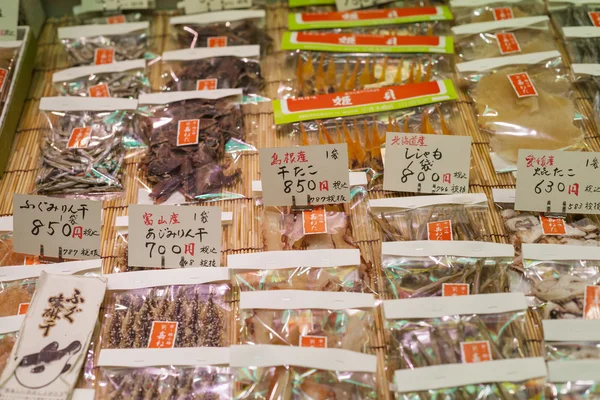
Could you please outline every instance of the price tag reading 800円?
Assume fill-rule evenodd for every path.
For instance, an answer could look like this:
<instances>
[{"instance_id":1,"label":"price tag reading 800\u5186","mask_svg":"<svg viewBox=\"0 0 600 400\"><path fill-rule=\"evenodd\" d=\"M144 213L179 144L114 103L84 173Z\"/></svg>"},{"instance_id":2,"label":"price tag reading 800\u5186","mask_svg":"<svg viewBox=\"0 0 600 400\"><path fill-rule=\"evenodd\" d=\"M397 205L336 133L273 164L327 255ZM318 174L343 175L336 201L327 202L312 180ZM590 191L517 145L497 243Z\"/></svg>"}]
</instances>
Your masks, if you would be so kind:
<instances>
[{"instance_id":1,"label":"price tag reading 800\u5186","mask_svg":"<svg viewBox=\"0 0 600 400\"><path fill-rule=\"evenodd\" d=\"M532 150L520 149L518 156L517 183L515 205L515 210L544 212L567 213L600 214L600 153L586 152L556 151Z\"/></svg>"},{"instance_id":2,"label":"price tag reading 800\u5186","mask_svg":"<svg viewBox=\"0 0 600 400\"><path fill-rule=\"evenodd\" d=\"M343 11L359 9L371 7L380 3L376 3L376 0L336 0L336 7L338 11Z\"/></svg>"},{"instance_id":3,"label":"price tag reading 800\u5186","mask_svg":"<svg viewBox=\"0 0 600 400\"><path fill-rule=\"evenodd\" d=\"M263 198L264 204L276 206L307 205L346 203L350 200L348 160L347 144L336 144L294 147L260 149L260 164Z\"/></svg>"}]
</instances>

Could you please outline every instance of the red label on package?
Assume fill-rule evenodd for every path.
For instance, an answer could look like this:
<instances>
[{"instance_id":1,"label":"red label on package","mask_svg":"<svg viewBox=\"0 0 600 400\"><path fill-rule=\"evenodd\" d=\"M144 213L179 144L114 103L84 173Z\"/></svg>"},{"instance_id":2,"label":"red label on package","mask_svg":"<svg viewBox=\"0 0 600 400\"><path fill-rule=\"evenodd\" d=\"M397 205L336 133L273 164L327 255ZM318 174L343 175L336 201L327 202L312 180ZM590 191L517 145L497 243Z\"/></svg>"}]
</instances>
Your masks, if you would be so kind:
<instances>
[{"instance_id":1,"label":"red label on package","mask_svg":"<svg viewBox=\"0 0 600 400\"><path fill-rule=\"evenodd\" d=\"M3 90L5 82L8 72L8 70L0 68L0 91Z\"/></svg>"},{"instance_id":2,"label":"red label on package","mask_svg":"<svg viewBox=\"0 0 600 400\"><path fill-rule=\"evenodd\" d=\"M102 83L89 87L89 93L90 97L110 97L110 94L108 86L106 83Z\"/></svg>"},{"instance_id":3,"label":"red label on package","mask_svg":"<svg viewBox=\"0 0 600 400\"><path fill-rule=\"evenodd\" d=\"M24 265L37 265L41 264L37 256L26 256L24 260Z\"/></svg>"},{"instance_id":4,"label":"red label on package","mask_svg":"<svg viewBox=\"0 0 600 400\"><path fill-rule=\"evenodd\" d=\"M309 211L303 211L302 215L303 221L303 234L320 234L327 233L326 217L325 206L315 206L313 210Z\"/></svg>"},{"instance_id":5,"label":"red label on package","mask_svg":"<svg viewBox=\"0 0 600 400\"><path fill-rule=\"evenodd\" d=\"M491 350L490 345L488 341L476 341L472 342L460 342L462 359L463 363L476 363L481 362L488 361L492 360Z\"/></svg>"},{"instance_id":6,"label":"red label on package","mask_svg":"<svg viewBox=\"0 0 600 400\"><path fill-rule=\"evenodd\" d=\"M540 220L542 229L544 235L566 235L566 229L565 220L561 218L555 218L540 216Z\"/></svg>"},{"instance_id":7,"label":"red label on package","mask_svg":"<svg viewBox=\"0 0 600 400\"><path fill-rule=\"evenodd\" d=\"M600 27L600 11L592 11L588 12L588 15L594 27Z\"/></svg>"},{"instance_id":8,"label":"red label on package","mask_svg":"<svg viewBox=\"0 0 600 400\"><path fill-rule=\"evenodd\" d=\"M519 73L511 74L507 75L508 78L516 93L519 98L535 96L539 96L530 78L527 73L523 72L524 73Z\"/></svg>"},{"instance_id":9,"label":"red label on package","mask_svg":"<svg viewBox=\"0 0 600 400\"><path fill-rule=\"evenodd\" d=\"M173 348L175 344L176 337L178 324L177 322L163 321L153 321L148 346L148 348Z\"/></svg>"},{"instance_id":10,"label":"red label on package","mask_svg":"<svg viewBox=\"0 0 600 400\"><path fill-rule=\"evenodd\" d=\"M595 320L600 319L600 286L586 286L585 290L584 299L584 308L583 319L593 319Z\"/></svg>"},{"instance_id":11,"label":"red label on package","mask_svg":"<svg viewBox=\"0 0 600 400\"><path fill-rule=\"evenodd\" d=\"M114 15L116 16L107 17L106 21L107 21L108 24L117 24L124 23L126 22L126 18L125 15Z\"/></svg>"},{"instance_id":12,"label":"red label on package","mask_svg":"<svg viewBox=\"0 0 600 400\"><path fill-rule=\"evenodd\" d=\"M18 307L18 311L17 315L19 315L26 314L29 307L30 303L20 303Z\"/></svg>"},{"instance_id":13,"label":"red label on package","mask_svg":"<svg viewBox=\"0 0 600 400\"><path fill-rule=\"evenodd\" d=\"M70 136L69 140L67 144L67 148L85 148L88 146L92 131L92 127L79 127L73 129Z\"/></svg>"},{"instance_id":14,"label":"red label on package","mask_svg":"<svg viewBox=\"0 0 600 400\"><path fill-rule=\"evenodd\" d=\"M197 144L199 139L199 122L198 118L193 120L182 120L178 122L177 146L183 146L188 145Z\"/></svg>"},{"instance_id":15,"label":"red label on package","mask_svg":"<svg viewBox=\"0 0 600 400\"><path fill-rule=\"evenodd\" d=\"M512 8L508 7L503 7L505 8L494 8L492 9L494 18L495 21L513 19L514 17L513 13Z\"/></svg>"},{"instance_id":16,"label":"red label on package","mask_svg":"<svg viewBox=\"0 0 600 400\"><path fill-rule=\"evenodd\" d=\"M309 32L311 31L301 32L292 32L291 41L298 43L312 43L342 45L387 46L440 46L440 37L436 36L399 36L347 34L327 33Z\"/></svg>"},{"instance_id":17,"label":"red label on package","mask_svg":"<svg viewBox=\"0 0 600 400\"><path fill-rule=\"evenodd\" d=\"M327 337L323 336L303 336L303 334L300 338L300 347L307 347L326 348L327 346Z\"/></svg>"},{"instance_id":18,"label":"red label on package","mask_svg":"<svg viewBox=\"0 0 600 400\"><path fill-rule=\"evenodd\" d=\"M216 37L209 37L207 40L207 47L211 48L212 47L226 47L227 45L227 37L225 36L220 36Z\"/></svg>"},{"instance_id":19,"label":"red label on package","mask_svg":"<svg viewBox=\"0 0 600 400\"><path fill-rule=\"evenodd\" d=\"M452 231L452 225L450 220L444 220L446 221L431 222L427 224L427 228L428 240L453 240Z\"/></svg>"},{"instance_id":20,"label":"red label on package","mask_svg":"<svg viewBox=\"0 0 600 400\"><path fill-rule=\"evenodd\" d=\"M218 81L217 79L203 79L197 81L197 85L196 90L216 90Z\"/></svg>"},{"instance_id":21,"label":"red label on package","mask_svg":"<svg viewBox=\"0 0 600 400\"><path fill-rule=\"evenodd\" d=\"M319 12L303 13L299 14L300 21L305 23L312 22L339 21L360 21L386 19L394 19L417 16L426 16L437 15L438 12L436 7L419 7L415 8L401 8L374 10L349 11L343 12Z\"/></svg>"},{"instance_id":22,"label":"red label on package","mask_svg":"<svg viewBox=\"0 0 600 400\"><path fill-rule=\"evenodd\" d=\"M95 50L94 62L96 66L97 65L110 64L114 62L114 53L115 53L114 49L108 48L99 48Z\"/></svg>"},{"instance_id":23,"label":"red label on package","mask_svg":"<svg viewBox=\"0 0 600 400\"><path fill-rule=\"evenodd\" d=\"M465 283L443 283L442 288L442 297L462 296L469 295L469 285Z\"/></svg>"},{"instance_id":24,"label":"red label on package","mask_svg":"<svg viewBox=\"0 0 600 400\"><path fill-rule=\"evenodd\" d=\"M496 37L500 51L502 55L514 53L522 51L516 37L513 33L496 33Z\"/></svg>"}]
</instances>

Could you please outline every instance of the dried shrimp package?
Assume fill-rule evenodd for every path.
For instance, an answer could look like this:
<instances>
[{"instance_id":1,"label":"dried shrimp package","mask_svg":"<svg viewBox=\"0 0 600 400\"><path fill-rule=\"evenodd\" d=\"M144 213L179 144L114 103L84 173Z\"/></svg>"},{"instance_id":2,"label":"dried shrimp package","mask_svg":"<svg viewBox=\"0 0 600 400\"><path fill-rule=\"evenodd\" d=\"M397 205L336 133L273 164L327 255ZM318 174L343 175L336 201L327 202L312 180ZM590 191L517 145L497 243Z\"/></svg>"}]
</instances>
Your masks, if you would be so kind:
<instances>
[{"instance_id":1,"label":"dried shrimp package","mask_svg":"<svg viewBox=\"0 0 600 400\"><path fill-rule=\"evenodd\" d=\"M142 271L108 275L108 297L101 341L101 349L111 349L191 347L227 347L231 342L230 309L231 287L229 283L229 272L227 268L191 268L187 269Z\"/></svg>"},{"instance_id":2,"label":"dried shrimp package","mask_svg":"<svg viewBox=\"0 0 600 400\"><path fill-rule=\"evenodd\" d=\"M457 25L513 19L524 17L537 16L545 15L546 11L544 1L540 0L450 0L450 5L454 15L455 22Z\"/></svg>"},{"instance_id":3,"label":"dried shrimp package","mask_svg":"<svg viewBox=\"0 0 600 400\"><path fill-rule=\"evenodd\" d=\"M569 57L571 63L575 64L580 63L585 64L589 63L594 64L600 63L600 27L594 26L583 26L579 27L563 27L563 33Z\"/></svg>"},{"instance_id":4,"label":"dried shrimp package","mask_svg":"<svg viewBox=\"0 0 600 400\"><path fill-rule=\"evenodd\" d=\"M522 248L525 273L526 280L522 287L511 289L522 291L534 299L534 305L539 306L544 319L571 319L575 318L594 319L600 319L600 247L539 244L523 244Z\"/></svg>"},{"instance_id":5,"label":"dried shrimp package","mask_svg":"<svg viewBox=\"0 0 600 400\"><path fill-rule=\"evenodd\" d=\"M24 319L26 315L15 315L17 316L12 316L0 318L0 375L1 375L6 365L16 341Z\"/></svg>"},{"instance_id":6,"label":"dried shrimp package","mask_svg":"<svg viewBox=\"0 0 600 400\"><path fill-rule=\"evenodd\" d=\"M54 73L52 78L54 87L61 96L102 97L111 97L137 99L140 93L151 93L150 82L146 75L146 63L144 59L98 65L75 67L67 69Z\"/></svg>"},{"instance_id":7,"label":"dried shrimp package","mask_svg":"<svg viewBox=\"0 0 600 400\"><path fill-rule=\"evenodd\" d=\"M371 216L381 229L384 241L444 240L489 241L490 237L489 218L487 198L485 194L475 193L468 194L438 195L375 199L369 201L369 212Z\"/></svg>"},{"instance_id":8,"label":"dried shrimp package","mask_svg":"<svg viewBox=\"0 0 600 400\"><path fill-rule=\"evenodd\" d=\"M466 62L457 64L457 69L468 86L469 93L475 104L480 129L490 135L491 155L495 170L501 172L516 170L518 149L558 150L577 150L583 147L583 119L574 102L572 86L558 51L535 53L509 56Z\"/></svg>"},{"instance_id":9,"label":"dried shrimp package","mask_svg":"<svg viewBox=\"0 0 600 400\"><path fill-rule=\"evenodd\" d=\"M341 349L331 348L300 347L269 345L257 345L253 346L231 346L231 366L236 369L236 386L234 398L238 400L254 400L275 399L290 400L313 399L340 399L355 400L378 399L376 380L377 360L375 355L359 353Z\"/></svg>"},{"instance_id":10,"label":"dried shrimp package","mask_svg":"<svg viewBox=\"0 0 600 400\"><path fill-rule=\"evenodd\" d=\"M389 298L402 299L407 298L468 295L509 292L509 271L512 266L514 251L512 245L493 243L469 241L456 242L450 241L413 241L411 242L387 242L382 244L382 265L386 293Z\"/></svg>"},{"instance_id":11,"label":"dried shrimp package","mask_svg":"<svg viewBox=\"0 0 600 400\"><path fill-rule=\"evenodd\" d=\"M243 125L241 105L242 89L223 89L216 90L158 93L140 96L139 102L143 116L143 130L148 142L149 148L142 162L142 168L147 174L148 180L155 185L150 196L157 203L162 203L178 190L188 199L201 201L241 197L241 194L227 192L227 189L240 180L242 172L235 164L242 152L255 149L244 142L247 136Z\"/></svg>"},{"instance_id":12,"label":"dried shrimp package","mask_svg":"<svg viewBox=\"0 0 600 400\"><path fill-rule=\"evenodd\" d=\"M452 31L456 36L456 43L458 60L462 62L511 55L532 53L546 51L557 50L550 27L550 22L547 16L536 16L469 24L453 27Z\"/></svg>"},{"instance_id":13,"label":"dried shrimp package","mask_svg":"<svg viewBox=\"0 0 600 400\"><path fill-rule=\"evenodd\" d=\"M565 320L543 320L543 327L546 357L548 361L557 361L596 360L600 359L600 320L581 320L567 319Z\"/></svg>"},{"instance_id":14,"label":"dried shrimp package","mask_svg":"<svg viewBox=\"0 0 600 400\"><path fill-rule=\"evenodd\" d=\"M548 0L548 11L552 18L559 27L578 26L597 26L599 19L600 3L596 0Z\"/></svg>"},{"instance_id":15,"label":"dried shrimp package","mask_svg":"<svg viewBox=\"0 0 600 400\"><path fill-rule=\"evenodd\" d=\"M138 146L140 141L135 138L138 131L136 113L137 101L130 99L62 97L47 97L40 100L40 109L46 115L50 129L46 132L42 146L41 171L36 180L36 192L41 194L82 195L93 196L122 192L122 166L128 144L132 147Z\"/></svg>"},{"instance_id":16,"label":"dried shrimp package","mask_svg":"<svg viewBox=\"0 0 600 400\"><path fill-rule=\"evenodd\" d=\"M148 35L149 22L142 22L98 25L87 25L63 27L58 29L58 37L68 54L71 64L75 66L95 64L108 64L118 61L134 60L144 58L148 49Z\"/></svg>"}]
</instances>

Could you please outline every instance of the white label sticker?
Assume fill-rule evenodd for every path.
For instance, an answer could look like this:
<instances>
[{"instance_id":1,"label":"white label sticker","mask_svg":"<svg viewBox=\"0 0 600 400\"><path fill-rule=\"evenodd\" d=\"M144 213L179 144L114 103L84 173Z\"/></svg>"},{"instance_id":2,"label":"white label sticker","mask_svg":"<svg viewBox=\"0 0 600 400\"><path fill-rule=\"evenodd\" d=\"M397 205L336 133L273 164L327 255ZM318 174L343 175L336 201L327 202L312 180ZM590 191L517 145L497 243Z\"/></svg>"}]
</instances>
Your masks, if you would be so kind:
<instances>
[{"instance_id":1,"label":"white label sticker","mask_svg":"<svg viewBox=\"0 0 600 400\"><path fill-rule=\"evenodd\" d=\"M17 40L17 33L19 10L19 0L0 0L0 41L13 41Z\"/></svg>"},{"instance_id":2,"label":"white label sticker","mask_svg":"<svg viewBox=\"0 0 600 400\"><path fill-rule=\"evenodd\" d=\"M336 6L338 11L343 11L359 9L371 7L377 4L383 4L373 0L336 0Z\"/></svg>"}]
</instances>

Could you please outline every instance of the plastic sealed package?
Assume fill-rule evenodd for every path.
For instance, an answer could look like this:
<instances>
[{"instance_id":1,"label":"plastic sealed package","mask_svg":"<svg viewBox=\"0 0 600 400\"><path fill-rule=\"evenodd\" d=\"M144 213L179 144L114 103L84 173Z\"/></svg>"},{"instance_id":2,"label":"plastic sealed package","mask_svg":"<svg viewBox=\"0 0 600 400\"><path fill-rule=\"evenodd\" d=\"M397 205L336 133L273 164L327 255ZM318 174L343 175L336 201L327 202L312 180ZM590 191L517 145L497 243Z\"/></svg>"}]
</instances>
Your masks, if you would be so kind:
<instances>
[{"instance_id":1,"label":"plastic sealed package","mask_svg":"<svg viewBox=\"0 0 600 400\"><path fill-rule=\"evenodd\" d=\"M450 0L450 5L453 11L455 22L458 25L482 22L505 20L524 17L537 16L545 15L546 11L544 2L540 0Z\"/></svg>"},{"instance_id":2,"label":"plastic sealed package","mask_svg":"<svg viewBox=\"0 0 600 400\"><path fill-rule=\"evenodd\" d=\"M390 24L392 25L360 26L345 27L340 28L322 29L321 31L326 31L333 33L344 33L376 35L398 36L402 36L406 35L411 36L439 36L450 35L452 34L450 21L440 20L442 21L417 22L398 25Z\"/></svg>"},{"instance_id":3,"label":"plastic sealed package","mask_svg":"<svg viewBox=\"0 0 600 400\"><path fill-rule=\"evenodd\" d=\"M572 64L571 67L574 77L575 85L585 93L589 98L593 99L593 115L595 119L596 127L600 126L600 64Z\"/></svg>"},{"instance_id":4,"label":"plastic sealed package","mask_svg":"<svg viewBox=\"0 0 600 400\"><path fill-rule=\"evenodd\" d=\"M0 318L0 374L2 374L12 350L15 344L25 316L22 315Z\"/></svg>"},{"instance_id":5,"label":"plastic sealed package","mask_svg":"<svg viewBox=\"0 0 600 400\"><path fill-rule=\"evenodd\" d=\"M138 22L147 20L146 16L139 12L129 12L123 13L119 11L107 11L103 12L90 12L75 16L81 23L86 25L105 24L117 24Z\"/></svg>"},{"instance_id":6,"label":"plastic sealed package","mask_svg":"<svg viewBox=\"0 0 600 400\"><path fill-rule=\"evenodd\" d=\"M545 350L546 352L545 358L549 361L568 361L600 359L600 334L599 336L600 321L596 320L581 320L568 319L564 320L543 320Z\"/></svg>"},{"instance_id":7,"label":"plastic sealed package","mask_svg":"<svg viewBox=\"0 0 600 400\"><path fill-rule=\"evenodd\" d=\"M579 27L563 27L563 33L570 62L574 64L580 63L584 64L588 63L595 64L600 63L600 27L594 26L583 26Z\"/></svg>"},{"instance_id":8,"label":"plastic sealed package","mask_svg":"<svg viewBox=\"0 0 600 400\"><path fill-rule=\"evenodd\" d=\"M0 71L1 75L0 80L0 111L1 111L7 98L9 86L12 79L16 61L23 41L18 40L16 41L4 41L0 42Z\"/></svg>"},{"instance_id":9,"label":"plastic sealed package","mask_svg":"<svg viewBox=\"0 0 600 400\"><path fill-rule=\"evenodd\" d=\"M510 56L458 63L457 68L463 81L468 87L469 93L475 104L480 129L490 136L492 162L497 173L516 170L518 150L530 148L542 150L581 150L584 146L583 116L578 110L573 97L573 89L558 51L544 52Z\"/></svg>"},{"instance_id":10,"label":"plastic sealed package","mask_svg":"<svg viewBox=\"0 0 600 400\"><path fill-rule=\"evenodd\" d=\"M578 26L597 26L598 11L600 11L600 3L596 0L548 0L548 11L552 18L559 27Z\"/></svg>"}]
</instances>

